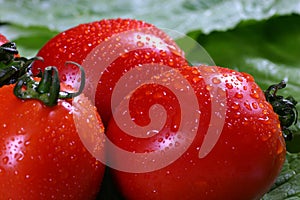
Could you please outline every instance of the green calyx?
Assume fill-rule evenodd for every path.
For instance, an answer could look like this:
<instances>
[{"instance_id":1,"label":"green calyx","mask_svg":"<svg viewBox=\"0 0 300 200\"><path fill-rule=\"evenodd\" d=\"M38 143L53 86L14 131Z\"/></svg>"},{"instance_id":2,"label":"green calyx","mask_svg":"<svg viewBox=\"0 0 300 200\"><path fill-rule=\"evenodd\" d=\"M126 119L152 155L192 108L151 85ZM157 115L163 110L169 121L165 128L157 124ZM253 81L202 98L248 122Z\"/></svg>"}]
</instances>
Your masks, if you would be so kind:
<instances>
[{"instance_id":1,"label":"green calyx","mask_svg":"<svg viewBox=\"0 0 300 200\"><path fill-rule=\"evenodd\" d=\"M73 98L81 94L84 88L85 82L85 73L83 68L78 64L74 62L66 62L66 64L71 64L75 65L80 69L81 73L81 83L79 88L77 92L72 93L63 91L60 90L60 83L59 76L57 68L53 66L49 66L45 68L44 72L41 72L35 77L31 71L31 65L34 60L42 60L42 58L36 57L29 59L22 57L15 57L18 53L16 46L14 43L9 42L0 46L0 87L16 83L14 89L14 93L18 98L23 99L36 99L41 101L47 106L53 106L57 105L58 99L66 99ZM35 81L36 78L40 79L40 81Z\"/></svg>"},{"instance_id":2,"label":"green calyx","mask_svg":"<svg viewBox=\"0 0 300 200\"><path fill-rule=\"evenodd\" d=\"M57 68L53 66L49 66L45 68L44 72L40 76L41 80L39 82L35 81L33 77L31 71L25 74L18 80L14 89L14 93L18 98L25 99L36 99L42 101L45 105L50 106L55 106L59 99L66 99L73 98L79 95L83 91L85 83L85 74L83 68L79 64L72 62L68 62L65 64L73 64L80 68L81 74L81 82L79 90L77 92L71 93L63 91L60 91L60 84L58 72Z\"/></svg>"},{"instance_id":3,"label":"green calyx","mask_svg":"<svg viewBox=\"0 0 300 200\"><path fill-rule=\"evenodd\" d=\"M28 72L31 64L34 60L41 59L36 57L35 58L29 59L22 57L15 57L18 53L15 43L10 42L4 44L0 46L0 86L12 84L17 82L18 78Z\"/></svg>"},{"instance_id":4,"label":"green calyx","mask_svg":"<svg viewBox=\"0 0 300 200\"><path fill-rule=\"evenodd\" d=\"M293 125L297 123L298 116L298 112L296 108L297 101L291 96L285 97L278 95L277 94L278 90L282 89L286 87L286 85L285 81L281 81L280 83L272 85L265 91L266 100L272 105L274 112L278 114L283 133L284 136L286 140L290 140L293 138L293 134L290 128Z\"/></svg>"}]
</instances>

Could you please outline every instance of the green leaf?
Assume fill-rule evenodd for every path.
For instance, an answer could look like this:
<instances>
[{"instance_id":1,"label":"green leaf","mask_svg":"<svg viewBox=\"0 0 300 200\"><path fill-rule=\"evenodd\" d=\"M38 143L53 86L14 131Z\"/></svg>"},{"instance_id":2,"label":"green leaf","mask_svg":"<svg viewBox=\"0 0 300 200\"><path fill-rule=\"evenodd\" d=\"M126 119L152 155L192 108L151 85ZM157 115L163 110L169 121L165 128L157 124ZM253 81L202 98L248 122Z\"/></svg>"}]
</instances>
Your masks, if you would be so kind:
<instances>
[{"instance_id":1,"label":"green leaf","mask_svg":"<svg viewBox=\"0 0 300 200\"><path fill-rule=\"evenodd\" d=\"M0 21L5 22L9 22L25 26L45 26L52 30L57 30L61 31L81 23L97 20L104 18L127 17L135 18L145 20L162 28L168 28L183 32L194 30L202 30L205 34L215 30L226 30L233 27L243 20L253 19L258 20L266 19L275 15L284 15L294 13L300 13L300 2L297 0L269 0L265 1L257 0L213 0L209 1L205 0L163 0L143 0L145 1L135 0L128 1L120 0L68 0L70 1L54 0L50 1L34 0L30 1L24 0L13 1L9 0L0 0Z\"/></svg>"},{"instance_id":2,"label":"green leaf","mask_svg":"<svg viewBox=\"0 0 300 200\"><path fill-rule=\"evenodd\" d=\"M300 200L300 153L296 154L292 154L288 153L287 156L286 161L284 165L281 173L277 178L276 182L275 183L271 189L267 194L266 193L262 199L263 200Z\"/></svg>"},{"instance_id":3,"label":"green leaf","mask_svg":"<svg viewBox=\"0 0 300 200\"><path fill-rule=\"evenodd\" d=\"M55 35L59 32L50 30L46 27L40 26L34 26L26 27L18 25L3 25L1 26L0 27L0 33L4 34L11 41L15 42L17 45L20 55L27 57L31 57L35 56L39 49L49 40Z\"/></svg>"}]
</instances>

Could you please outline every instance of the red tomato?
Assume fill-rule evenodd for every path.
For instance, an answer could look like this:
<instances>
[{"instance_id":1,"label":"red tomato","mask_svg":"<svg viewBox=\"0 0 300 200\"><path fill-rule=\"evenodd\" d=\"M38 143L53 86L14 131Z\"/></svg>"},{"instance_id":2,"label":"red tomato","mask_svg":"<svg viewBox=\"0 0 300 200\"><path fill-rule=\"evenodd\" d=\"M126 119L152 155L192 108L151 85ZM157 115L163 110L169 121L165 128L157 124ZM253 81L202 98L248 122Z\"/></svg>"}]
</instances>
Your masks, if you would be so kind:
<instances>
[{"instance_id":1,"label":"red tomato","mask_svg":"<svg viewBox=\"0 0 300 200\"><path fill-rule=\"evenodd\" d=\"M174 161L153 171L143 172L144 165L131 160L131 166L140 165L141 172L127 172L115 169L113 173L117 183L125 199L136 200L144 199L183 200L217 200L224 199L237 200L241 199L248 200L259 199L270 188L280 171L285 159L285 144L277 114L275 114L271 106L266 100L264 94L250 75L223 68L193 67L187 67L179 70L180 74L188 81L191 87L184 85L174 79L171 83L179 91L184 88L193 89L198 103L197 107L200 115L198 128L182 131L179 127L190 123L182 114L188 106L194 106L188 102L180 103L173 90L158 84L145 84L131 93L129 108L130 115L137 126L145 126L157 118L149 117L149 108L157 103L164 107L167 117L162 129L149 138L134 137L124 132L124 127L117 123L118 118L110 121L107 132L108 137L117 146L135 154L140 153L148 154L152 152L159 152L168 158L168 154L183 146L187 147L178 159L174 157ZM113 152L107 157L120 165L126 162L126 158L119 156ZM175 77L167 73L159 78L163 80L167 78L171 80ZM165 161L163 156L158 159L152 159L153 163L161 163ZM226 107L224 115L213 107ZM116 112L123 114L124 101ZM210 127L219 126L223 119L222 129L210 129ZM207 146L216 138L218 139L211 149ZM205 143L207 145L203 155L199 154ZM197 131L190 144L191 132Z\"/></svg>"},{"instance_id":2,"label":"red tomato","mask_svg":"<svg viewBox=\"0 0 300 200\"><path fill-rule=\"evenodd\" d=\"M63 64L67 61L74 61L84 66L87 76L87 88L92 87L96 88L95 98L95 104L99 112L105 126L111 116L111 104L112 90L117 82L122 76L126 72L135 67L151 63L158 63L177 68L186 63L182 52L173 40L168 37L165 33L154 26L145 22L132 19L108 19L79 25L63 32L51 39L37 54L44 58L44 62L37 62L33 64L33 71L39 68L43 69L47 66L56 66L60 73L61 81L74 86L76 83L77 68L68 68ZM89 87L93 75L95 80L95 84ZM101 72L97 72L101 65L103 69ZM99 52L95 52L98 48Z\"/></svg>"},{"instance_id":3,"label":"red tomato","mask_svg":"<svg viewBox=\"0 0 300 200\"><path fill-rule=\"evenodd\" d=\"M3 35L0 33L0 45L4 44L5 43L9 42L7 38Z\"/></svg>"},{"instance_id":4,"label":"red tomato","mask_svg":"<svg viewBox=\"0 0 300 200\"><path fill-rule=\"evenodd\" d=\"M47 107L39 101L35 100L21 100L13 95L13 84L0 88L1 109L0 120L0 189L1 199L26 199L30 200L47 199L95 199L100 187L104 171L104 165L96 160L86 149L83 145L78 134L78 130L74 123L75 116L79 117L80 121L86 121L87 119L85 115L79 112L76 108L85 109L91 109L89 101L83 96L80 96L80 107L76 107L72 102L65 100L59 100L57 105L53 107ZM99 116L96 115L99 125L99 129L103 130ZM96 113L96 109L91 110Z\"/></svg>"}]
</instances>

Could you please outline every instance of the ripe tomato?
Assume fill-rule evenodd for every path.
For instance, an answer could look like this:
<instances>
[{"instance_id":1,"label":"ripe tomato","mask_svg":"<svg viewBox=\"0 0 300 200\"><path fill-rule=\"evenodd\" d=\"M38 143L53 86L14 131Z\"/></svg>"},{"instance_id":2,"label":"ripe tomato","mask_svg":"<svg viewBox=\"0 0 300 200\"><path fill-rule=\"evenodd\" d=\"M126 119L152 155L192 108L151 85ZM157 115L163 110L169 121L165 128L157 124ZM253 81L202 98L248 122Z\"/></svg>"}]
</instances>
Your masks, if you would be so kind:
<instances>
[{"instance_id":1,"label":"ripe tomato","mask_svg":"<svg viewBox=\"0 0 300 200\"><path fill-rule=\"evenodd\" d=\"M165 110L167 116L161 129L151 136L147 138L146 132L142 137L135 137L125 132L126 123L117 123L121 118L112 119L108 125L107 134L111 141L119 147L134 154L145 153L145 160L131 161L131 166L140 165L141 170L132 172L114 169L113 173L117 183L124 197L131 200L147 199L182 200L214 200L227 199L234 200L243 199L248 200L259 199L264 193L268 191L280 171L285 159L285 145L279 121L271 106L266 100L264 94L250 75L223 68L201 66L203 67L186 67L179 70L180 74L187 80L190 85L184 85L175 79L173 75L168 73L161 75L160 80L168 79L175 89L171 89L158 84L145 84L133 91L130 96L128 112L137 126L146 126L157 118L151 118L149 111L154 104L160 104ZM179 103L175 90L180 92L184 88L193 90L198 103L197 108L200 117L198 126L191 129L185 130L179 127L195 122L183 115L185 107L193 106L189 101ZM180 158L174 157L173 161L159 168L143 172L143 163L151 164L165 162L171 153L182 146L186 146ZM121 166L127 159L112 152L108 157ZM157 159L152 157L152 163L146 160L147 153L158 152ZM123 102L116 111L122 115L127 104ZM196 130L194 138L190 134ZM220 112L225 106L224 115Z\"/></svg>"},{"instance_id":2,"label":"ripe tomato","mask_svg":"<svg viewBox=\"0 0 300 200\"><path fill-rule=\"evenodd\" d=\"M8 42L8 40L5 36L0 33L0 45L1 45Z\"/></svg>"},{"instance_id":3,"label":"ripe tomato","mask_svg":"<svg viewBox=\"0 0 300 200\"><path fill-rule=\"evenodd\" d=\"M0 187L1 199L26 199L30 200L45 199L95 199L101 183L104 171L104 165L96 160L86 149L83 145L78 134L78 129L74 121L76 115L80 121L85 121L88 119L81 110L94 108L93 112L97 112L94 107L91 108L89 102L83 95L78 96L80 103L78 106L67 100L59 100L57 105L53 107L48 107L37 100L21 100L13 95L13 85L0 87L0 99L1 97L0 114ZM99 126L94 128L103 129L99 116L97 119Z\"/></svg>"},{"instance_id":4,"label":"ripe tomato","mask_svg":"<svg viewBox=\"0 0 300 200\"><path fill-rule=\"evenodd\" d=\"M129 19L108 19L79 25L63 32L54 37L44 46L38 51L38 56L43 57L44 62L37 62L33 64L33 70L43 69L47 66L56 66L60 73L61 81L74 86L76 83L77 68L69 68L64 65L66 61L73 61L82 65L85 69L87 76L87 83L85 92L90 98L95 99L95 104L99 112L105 126L111 116L111 100L113 88L124 73L137 66L152 63L160 63L172 67L179 67L186 63L182 52L173 40L162 31L152 25L139 20ZM91 97L88 90L91 88L96 88L95 96Z\"/></svg>"}]
</instances>

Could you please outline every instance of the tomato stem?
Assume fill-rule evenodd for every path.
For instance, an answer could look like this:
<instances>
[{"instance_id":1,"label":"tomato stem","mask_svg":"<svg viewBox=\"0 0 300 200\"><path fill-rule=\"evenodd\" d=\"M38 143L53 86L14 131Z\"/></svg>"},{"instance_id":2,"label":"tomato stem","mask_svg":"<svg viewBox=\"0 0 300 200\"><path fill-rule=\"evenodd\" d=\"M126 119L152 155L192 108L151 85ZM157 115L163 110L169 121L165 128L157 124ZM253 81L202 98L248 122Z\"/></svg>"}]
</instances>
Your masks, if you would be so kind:
<instances>
[{"instance_id":1,"label":"tomato stem","mask_svg":"<svg viewBox=\"0 0 300 200\"><path fill-rule=\"evenodd\" d=\"M29 59L22 57L16 57L18 51L16 46L14 42L9 42L0 46L0 87L7 85L16 83L14 90L14 94L19 98L24 99L37 99L41 101L48 106L52 106L56 105L59 99L63 99L72 98L77 96L82 93L85 83L85 73L82 67L78 64L70 61L65 63L75 65L80 68L81 74L81 81L80 86L77 92L72 93L63 91L60 91L60 82L57 68L53 66L46 67L43 73L41 72L35 77L31 71L31 65L34 60L44 60L40 57L36 57ZM35 81L36 77L40 78L39 82Z\"/></svg>"},{"instance_id":2,"label":"tomato stem","mask_svg":"<svg viewBox=\"0 0 300 200\"><path fill-rule=\"evenodd\" d=\"M19 77L20 77L29 71L31 64L34 60L40 59L42 58L36 57L29 59L28 59L24 57L15 57L18 53L15 43L11 42L9 42L0 46L0 87L11 84L16 83Z\"/></svg>"},{"instance_id":3,"label":"tomato stem","mask_svg":"<svg viewBox=\"0 0 300 200\"><path fill-rule=\"evenodd\" d=\"M298 112L296 108L297 101L291 96L289 96L285 98L283 96L277 95L278 90L282 89L286 87L286 83L283 79L280 83L272 85L265 91L266 100L272 105L274 111L278 114L283 133L284 136L286 140L290 140L293 138L293 134L290 128L290 126L291 126L297 123L298 116Z\"/></svg>"},{"instance_id":4,"label":"tomato stem","mask_svg":"<svg viewBox=\"0 0 300 200\"><path fill-rule=\"evenodd\" d=\"M71 93L64 91L60 91L60 83L59 76L57 68L53 66L49 66L45 68L44 73L41 74L41 79L39 82L35 81L31 71L27 73L20 77L16 84L14 89L14 93L18 98L25 99L36 99L41 101L47 106L53 106L57 105L58 99L63 99L72 98L78 96L83 91L85 83L85 74L83 68L78 64L74 62L68 62L65 64L73 64L80 68L81 74L81 81L79 90L77 92Z\"/></svg>"}]
</instances>

